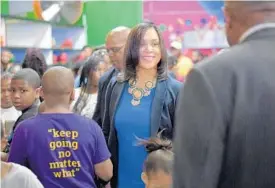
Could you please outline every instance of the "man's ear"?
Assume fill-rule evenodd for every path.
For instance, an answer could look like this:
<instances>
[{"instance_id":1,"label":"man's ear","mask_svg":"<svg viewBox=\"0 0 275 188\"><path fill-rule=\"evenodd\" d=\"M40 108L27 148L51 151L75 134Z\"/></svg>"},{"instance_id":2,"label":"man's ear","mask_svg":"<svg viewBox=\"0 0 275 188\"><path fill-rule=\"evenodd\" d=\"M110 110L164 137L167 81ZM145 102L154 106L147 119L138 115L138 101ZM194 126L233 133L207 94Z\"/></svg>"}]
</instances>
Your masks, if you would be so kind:
<instances>
[{"instance_id":1,"label":"man's ear","mask_svg":"<svg viewBox=\"0 0 275 188\"><path fill-rule=\"evenodd\" d=\"M141 178L145 185L149 184L148 183L148 177L146 173L144 172L142 172L141 177Z\"/></svg>"},{"instance_id":2,"label":"man's ear","mask_svg":"<svg viewBox=\"0 0 275 188\"><path fill-rule=\"evenodd\" d=\"M41 96L43 99L43 95L42 88L40 87L35 90L36 94L36 98L39 98Z\"/></svg>"},{"instance_id":3,"label":"man's ear","mask_svg":"<svg viewBox=\"0 0 275 188\"><path fill-rule=\"evenodd\" d=\"M75 90L73 89L70 96L70 103L75 100Z\"/></svg>"}]
</instances>

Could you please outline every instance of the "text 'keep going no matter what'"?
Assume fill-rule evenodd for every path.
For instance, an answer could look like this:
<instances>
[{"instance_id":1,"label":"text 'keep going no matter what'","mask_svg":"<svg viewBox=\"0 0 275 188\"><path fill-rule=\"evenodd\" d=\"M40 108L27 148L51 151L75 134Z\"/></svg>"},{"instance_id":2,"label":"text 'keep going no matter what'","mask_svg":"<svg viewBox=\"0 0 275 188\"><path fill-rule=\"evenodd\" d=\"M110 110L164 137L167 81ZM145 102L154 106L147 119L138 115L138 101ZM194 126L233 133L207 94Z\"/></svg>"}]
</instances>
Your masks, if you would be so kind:
<instances>
[{"instance_id":1,"label":"text 'keep going no matter what'","mask_svg":"<svg viewBox=\"0 0 275 188\"><path fill-rule=\"evenodd\" d=\"M78 143L76 139L77 139L79 135L77 131L61 131L54 129L50 129L49 128L48 133L52 134L53 138L55 138L55 141L51 141L49 144L50 149L57 154L57 156L58 160L49 163L49 167L53 170L53 175L57 178L66 178L75 177L77 172L80 171L81 164L79 160L74 160L71 158L72 154L72 152L78 149Z\"/></svg>"}]
</instances>

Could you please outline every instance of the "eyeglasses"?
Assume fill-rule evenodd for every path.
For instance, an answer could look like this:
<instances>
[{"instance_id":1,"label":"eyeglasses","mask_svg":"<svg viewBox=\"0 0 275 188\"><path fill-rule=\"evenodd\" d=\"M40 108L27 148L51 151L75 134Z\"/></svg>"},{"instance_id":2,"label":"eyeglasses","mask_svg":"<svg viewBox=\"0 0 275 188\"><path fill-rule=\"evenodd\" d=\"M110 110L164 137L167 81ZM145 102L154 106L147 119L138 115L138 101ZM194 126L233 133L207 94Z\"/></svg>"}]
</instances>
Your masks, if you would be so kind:
<instances>
[{"instance_id":1,"label":"eyeglasses","mask_svg":"<svg viewBox=\"0 0 275 188\"><path fill-rule=\"evenodd\" d=\"M123 47L123 46L119 47L114 47L107 49L106 49L108 54L114 53L118 53Z\"/></svg>"}]
</instances>

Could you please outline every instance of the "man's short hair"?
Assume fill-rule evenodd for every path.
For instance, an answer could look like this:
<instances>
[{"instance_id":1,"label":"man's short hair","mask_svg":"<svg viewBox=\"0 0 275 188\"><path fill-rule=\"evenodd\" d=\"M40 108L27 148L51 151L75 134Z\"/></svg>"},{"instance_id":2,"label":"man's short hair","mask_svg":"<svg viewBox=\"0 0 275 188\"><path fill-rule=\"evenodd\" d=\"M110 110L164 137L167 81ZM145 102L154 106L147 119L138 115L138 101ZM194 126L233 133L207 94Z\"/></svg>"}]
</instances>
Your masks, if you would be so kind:
<instances>
[{"instance_id":1,"label":"man's short hair","mask_svg":"<svg viewBox=\"0 0 275 188\"><path fill-rule=\"evenodd\" d=\"M40 77L37 72L30 68L25 68L21 70L16 73L12 78L12 80L23 80L29 84L27 85L29 85L35 89L39 88L41 84L41 80Z\"/></svg>"}]
</instances>

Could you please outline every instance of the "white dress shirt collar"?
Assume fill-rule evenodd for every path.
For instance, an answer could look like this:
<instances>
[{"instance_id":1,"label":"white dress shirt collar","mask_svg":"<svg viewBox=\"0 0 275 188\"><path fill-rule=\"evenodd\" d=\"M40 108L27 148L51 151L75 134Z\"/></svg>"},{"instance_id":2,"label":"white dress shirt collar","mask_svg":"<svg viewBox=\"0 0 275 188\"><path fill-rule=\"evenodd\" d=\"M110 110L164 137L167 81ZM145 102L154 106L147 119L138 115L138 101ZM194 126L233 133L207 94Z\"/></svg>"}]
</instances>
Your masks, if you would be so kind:
<instances>
[{"instance_id":1,"label":"white dress shirt collar","mask_svg":"<svg viewBox=\"0 0 275 188\"><path fill-rule=\"evenodd\" d=\"M272 23L267 23L259 24L255 26L254 26L249 29L240 37L239 41L240 43L244 41L246 38L255 33L261 30L269 28L274 28L275 30L275 23L271 22Z\"/></svg>"}]
</instances>

